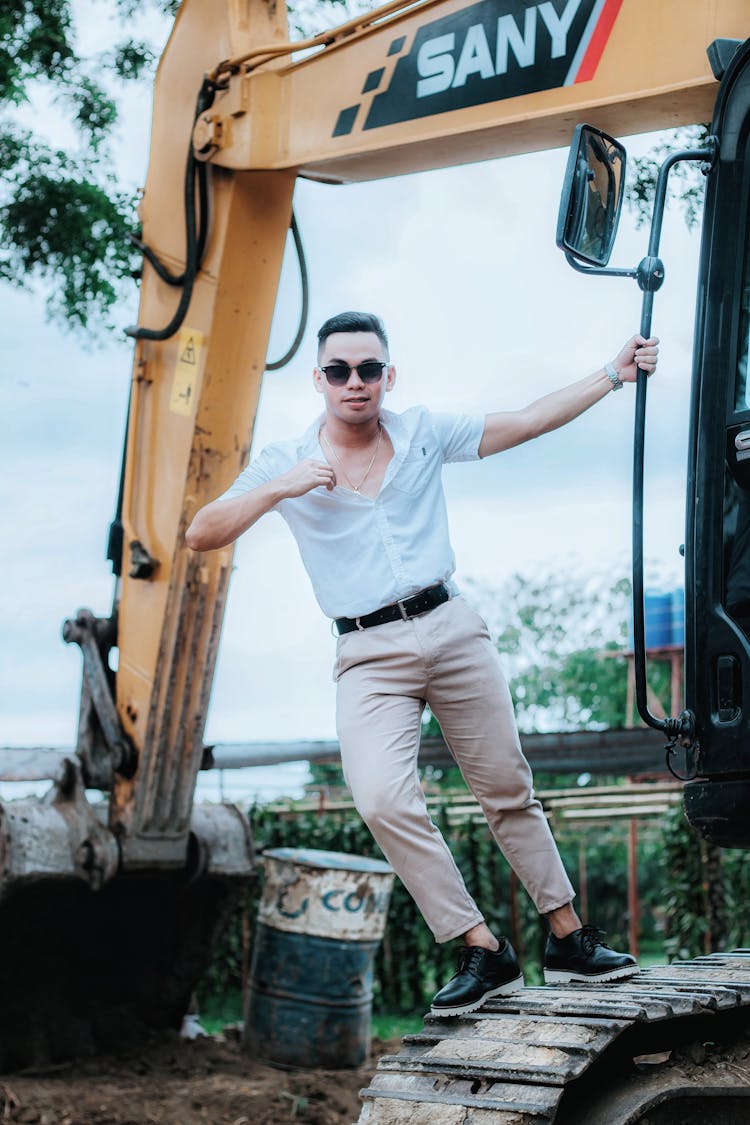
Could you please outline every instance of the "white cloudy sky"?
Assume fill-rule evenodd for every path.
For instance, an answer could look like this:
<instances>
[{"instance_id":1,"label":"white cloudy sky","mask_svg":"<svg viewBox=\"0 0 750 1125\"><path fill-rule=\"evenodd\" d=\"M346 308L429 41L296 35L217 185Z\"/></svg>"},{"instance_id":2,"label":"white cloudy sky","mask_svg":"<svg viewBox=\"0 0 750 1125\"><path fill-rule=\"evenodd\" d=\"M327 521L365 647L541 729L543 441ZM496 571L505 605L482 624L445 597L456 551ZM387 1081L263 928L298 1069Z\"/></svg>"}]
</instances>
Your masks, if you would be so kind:
<instances>
[{"instance_id":1,"label":"white cloudy sky","mask_svg":"<svg viewBox=\"0 0 750 1125\"><path fill-rule=\"evenodd\" d=\"M312 290L310 326L301 352L286 370L266 375L253 447L301 432L321 406L311 384L315 331L322 319L343 308L372 309L387 321L400 380L387 405L398 410L419 402L441 410L476 412L517 407L600 366L640 324L640 293L632 280L584 278L572 271L553 244L565 152L556 151L358 186L297 185L296 208L308 256ZM2 288L1 494L5 527L0 605L0 745L69 745L74 741L80 676L80 653L61 642L60 623L83 604L104 615L111 605L112 579L104 556L108 525L114 510L131 359L129 344L106 340L94 350L45 320L42 292L22 292ZM489 461L446 468L445 479L459 577L495 586L513 572L610 569L619 574L629 567L631 442L634 395L627 387L562 431ZM333 737L332 636L309 590L293 541L280 517L271 515L239 543L207 733L209 742ZM676 213L667 217L662 247L668 278L655 303L654 331L662 338L662 363L648 395L646 553L652 567L680 581L687 415L698 242ZM148 96L130 95L121 129L120 168L129 183L145 179L148 141ZM283 350L296 325L298 290L291 260L285 268L270 351L273 358ZM646 237L626 212L613 263L633 266L645 252ZM645 152L656 138L631 138L630 153ZM133 322L133 307L121 309L121 325Z\"/></svg>"}]
</instances>

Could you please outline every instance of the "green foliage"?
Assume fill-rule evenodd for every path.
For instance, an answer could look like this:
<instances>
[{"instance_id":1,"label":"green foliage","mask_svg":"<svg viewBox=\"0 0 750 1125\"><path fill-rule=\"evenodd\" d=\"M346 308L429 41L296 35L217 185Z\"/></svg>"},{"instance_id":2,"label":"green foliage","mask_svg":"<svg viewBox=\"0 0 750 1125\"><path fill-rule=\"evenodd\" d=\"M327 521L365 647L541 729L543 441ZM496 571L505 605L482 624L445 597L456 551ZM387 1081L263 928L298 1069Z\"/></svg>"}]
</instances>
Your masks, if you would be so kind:
<instances>
[{"instance_id":1,"label":"green foliage","mask_svg":"<svg viewBox=\"0 0 750 1125\"><path fill-rule=\"evenodd\" d=\"M219 936L214 947L212 960L202 979L198 994L200 1010L215 1019L218 1010L235 1006L237 996L241 993L249 946L249 932L247 920L254 917L257 910L257 886L251 882L242 894L238 896L235 908L228 917L225 925L221 927Z\"/></svg>"},{"instance_id":2,"label":"green foliage","mask_svg":"<svg viewBox=\"0 0 750 1125\"><path fill-rule=\"evenodd\" d=\"M629 841L627 820L610 823L599 821L590 827L567 827L555 834L563 861L578 891L577 907L590 921L606 933L606 941L615 948L627 949L629 924L627 893L627 876ZM642 942L660 950L663 943L663 911L664 879L661 834L656 824L643 824L639 832L637 850L638 894L640 910L639 929ZM584 870L587 885L586 894L588 909L583 902Z\"/></svg>"},{"instance_id":3,"label":"green foliage","mask_svg":"<svg viewBox=\"0 0 750 1125\"><path fill-rule=\"evenodd\" d=\"M312 787L325 793L330 788L340 788L344 786L343 773L340 764L333 762L310 762L309 767Z\"/></svg>"},{"instance_id":4,"label":"green foliage","mask_svg":"<svg viewBox=\"0 0 750 1125\"><path fill-rule=\"evenodd\" d=\"M541 965L548 927L515 878L484 823L469 817L453 824L447 812L456 795L448 792L432 815L450 847L470 891L496 933L509 935L522 959L527 984L542 983ZM374 979L374 1011L416 1015L425 1011L433 994L453 973L457 947L450 943L438 946L405 888L395 880L385 935L376 957ZM251 810L251 820L257 849L281 847L315 848L383 859L382 854L354 809L332 812L297 811L291 802L286 813L273 806ZM607 941L622 949L627 942L626 841L622 828L602 831L585 839L589 900L594 921L607 932ZM199 989L200 1011L212 1013L223 1005L230 1007L241 987L243 961L252 945L261 884L259 880L250 890L247 900L221 932L214 960ZM651 839L641 842L642 893L645 912L650 920L663 894L658 862L659 844ZM580 837L566 836L561 841L562 858L574 883L578 874ZM647 937L659 938L652 920L644 928Z\"/></svg>"},{"instance_id":5,"label":"green foliage","mask_svg":"<svg viewBox=\"0 0 750 1125\"><path fill-rule=\"evenodd\" d=\"M66 81L75 58L72 42L72 21L69 0L5 0L0 13L0 101L18 105L28 100L27 85L40 75L52 81Z\"/></svg>"},{"instance_id":6,"label":"green foliage","mask_svg":"<svg viewBox=\"0 0 750 1125\"><path fill-rule=\"evenodd\" d=\"M709 952L747 945L750 941L750 868L745 851L719 848L702 839L692 830L680 807L669 814L664 826L662 863L664 872L667 949L672 956L683 959Z\"/></svg>"},{"instance_id":7,"label":"green foliage","mask_svg":"<svg viewBox=\"0 0 750 1125\"><path fill-rule=\"evenodd\" d=\"M624 657L616 655L626 644L630 585L625 577L613 582L609 574L584 575L557 571L531 579L516 574L499 590L489 595L475 587L475 595L484 603L497 635L497 646L506 668L521 730L563 730L622 726L625 720L626 668Z\"/></svg>"},{"instance_id":8,"label":"green foliage","mask_svg":"<svg viewBox=\"0 0 750 1125\"><path fill-rule=\"evenodd\" d=\"M371 0L294 0L286 4L291 38L307 38L318 34L325 29L336 26L379 5Z\"/></svg>"},{"instance_id":9,"label":"green foliage","mask_svg":"<svg viewBox=\"0 0 750 1125\"><path fill-rule=\"evenodd\" d=\"M87 134L87 140L92 153L97 154L117 119L117 108L113 99L108 96L101 84L89 76L83 74L75 86L63 90L60 96L61 101L68 104L73 111L73 122L79 129Z\"/></svg>"},{"instance_id":10,"label":"green foliage","mask_svg":"<svg viewBox=\"0 0 750 1125\"><path fill-rule=\"evenodd\" d=\"M144 6L143 0L114 0L115 7L119 16L122 21L129 21L141 14L143 10ZM179 8L180 0L153 0L152 6L156 7L160 11L169 16L174 16Z\"/></svg>"},{"instance_id":11,"label":"green foliage","mask_svg":"<svg viewBox=\"0 0 750 1125\"><path fill-rule=\"evenodd\" d=\"M727 948L750 946L750 865L747 851L738 849L722 849L720 853L723 868L724 916L729 922L727 938Z\"/></svg>"},{"instance_id":12,"label":"green foliage","mask_svg":"<svg viewBox=\"0 0 750 1125\"><path fill-rule=\"evenodd\" d=\"M668 140L660 143L647 156L633 159L628 173L626 187L626 199L636 218L639 227L650 223L657 177L660 166L669 155L678 150L703 148L710 131L708 124L677 129L670 132ZM684 162L677 165L671 170L668 200L679 200L687 227L691 231L699 223L702 212L705 188L705 178L696 162Z\"/></svg>"},{"instance_id":13,"label":"green foliage","mask_svg":"<svg viewBox=\"0 0 750 1125\"><path fill-rule=\"evenodd\" d=\"M623 577L613 579L610 573L556 571L530 579L516 574L495 591L469 583L467 596L478 605L490 626L505 668L521 731L619 728L626 724L627 671L626 650L631 594L630 580ZM651 663L649 670L650 684L660 698L665 697L669 677L667 667Z\"/></svg>"},{"instance_id":14,"label":"green foliage","mask_svg":"<svg viewBox=\"0 0 750 1125\"><path fill-rule=\"evenodd\" d=\"M137 228L135 196L121 189L111 171L113 161L109 142L118 117L117 99L109 87L113 78L120 81L141 78L154 63L155 51L147 44L129 39L88 59L80 56L70 0L8 0L0 14L0 279L24 288L41 278L52 287L47 305L50 315L73 328L113 327L110 314L119 300L131 291L141 263L127 236ZM68 115L77 139L66 148L52 145L29 128L22 128L11 114L45 88ZM115 4L124 18L142 10L143 4L133 5ZM155 2L157 9L174 12L176 5Z\"/></svg>"},{"instance_id":15,"label":"green foliage","mask_svg":"<svg viewBox=\"0 0 750 1125\"><path fill-rule=\"evenodd\" d=\"M423 1031L423 1022L421 1016L408 1015L381 1014L377 1013L372 1016L371 1027L373 1036L383 1040L402 1038L407 1035Z\"/></svg>"},{"instance_id":16,"label":"green foliage","mask_svg":"<svg viewBox=\"0 0 750 1125\"><path fill-rule=\"evenodd\" d=\"M51 313L59 315L71 324L85 328L92 320L106 317L117 299L121 281L131 280L139 260L126 238L132 226L132 203L127 195L117 190L113 178L101 175L98 183L89 179L86 162L34 142L29 133L9 132L0 143L0 156L6 169L5 186L10 189L0 204L0 228L3 232L5 248L0 254L0 278L25 287L34 276L59 282L47 302Z\"/></svg>"},{"instance_id":17,"label":"green foliage","mask_svg":"<svg viewBox=\"0 0 750 1125\"><path fill-rule=\"evenodd\" d=\"M750 869L746 851L719 848L702 839L693 831L680 808L676 808L669 815L664 825L662 858L665 889L665 909L667 921L667 948L672 956L683 959L707 952L748 945L750 941Z\"/></svg>"},{"instance_id":18,"label":"green foliage","mask_svg":"<svg viewBox=\"0 0 750 1125\"><path fill-rule=\"evenodd\" d=\"M155 52L149 44L130 40L120 44L111 52L105 56L107 64L120 80L136 80L153 68L155 61Z\"/></svg>"}]
</instances>

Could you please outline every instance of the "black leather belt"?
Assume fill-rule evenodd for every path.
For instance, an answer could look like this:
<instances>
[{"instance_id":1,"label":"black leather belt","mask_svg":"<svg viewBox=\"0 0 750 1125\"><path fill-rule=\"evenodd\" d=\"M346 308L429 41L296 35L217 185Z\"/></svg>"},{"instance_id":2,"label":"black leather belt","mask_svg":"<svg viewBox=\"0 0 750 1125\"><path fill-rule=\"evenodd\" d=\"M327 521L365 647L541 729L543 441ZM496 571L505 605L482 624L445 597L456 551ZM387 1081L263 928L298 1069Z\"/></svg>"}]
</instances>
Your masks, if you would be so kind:
<instances>
[{"instance_id":1,"label":"black leather belt","mask_svg":"<svg viewBox=\"0 0 750 1125\"><path fill-rule=\"evenodd\" d=\"M334 621L339 635L401 619L406 620L430 611L450 599L451 593L445 584L441 583L427 588L412 596L366 615L355 618L340 617Z\"/></svg>"}]
</instances>

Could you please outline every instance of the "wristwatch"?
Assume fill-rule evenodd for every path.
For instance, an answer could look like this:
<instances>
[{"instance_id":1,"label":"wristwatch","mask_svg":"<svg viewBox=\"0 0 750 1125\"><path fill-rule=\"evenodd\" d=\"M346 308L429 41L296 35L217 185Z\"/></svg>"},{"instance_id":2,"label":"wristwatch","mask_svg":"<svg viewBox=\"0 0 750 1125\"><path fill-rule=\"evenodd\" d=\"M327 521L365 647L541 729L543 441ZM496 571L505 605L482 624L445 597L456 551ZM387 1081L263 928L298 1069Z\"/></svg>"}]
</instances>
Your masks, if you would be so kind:
<instances>
[{"instance_id":1,"label":"wristwatch","mask_svg":"<svg viewBox=\"0 0 750 1125\"><path fill-rule=\"evenodd\" d=\"M604 369L611 383L614 390L622 389L623 383L617 371L612 363L610 361L604 365Z\"/></svg>"}]
</instances>

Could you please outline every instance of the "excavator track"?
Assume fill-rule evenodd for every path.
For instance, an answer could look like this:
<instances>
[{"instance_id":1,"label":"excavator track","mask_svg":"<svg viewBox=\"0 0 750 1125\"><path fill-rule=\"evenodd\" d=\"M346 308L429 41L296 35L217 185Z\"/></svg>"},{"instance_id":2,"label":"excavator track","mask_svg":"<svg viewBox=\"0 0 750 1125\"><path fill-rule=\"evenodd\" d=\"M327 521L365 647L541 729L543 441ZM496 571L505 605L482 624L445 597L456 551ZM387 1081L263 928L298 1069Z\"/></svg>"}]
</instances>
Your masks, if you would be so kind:
<instances>
[{"instance_id":1,"label":"excavator track","mask_svg":"<svg viewBox=\"0 0 750 1125\"><path fill-rule=\"evenodd\" d=\"M359 1125L587 1125L702 1125L741 1125L750 1119L750 948L647 969L622 983L532 987L511 996L488 1001L479 1011L449 1019L427 1015L422 1032L405 1037L400 1053L381 1058L370 1085L361 1092L364 1100Z\"/></svg>"}]
</instances>

